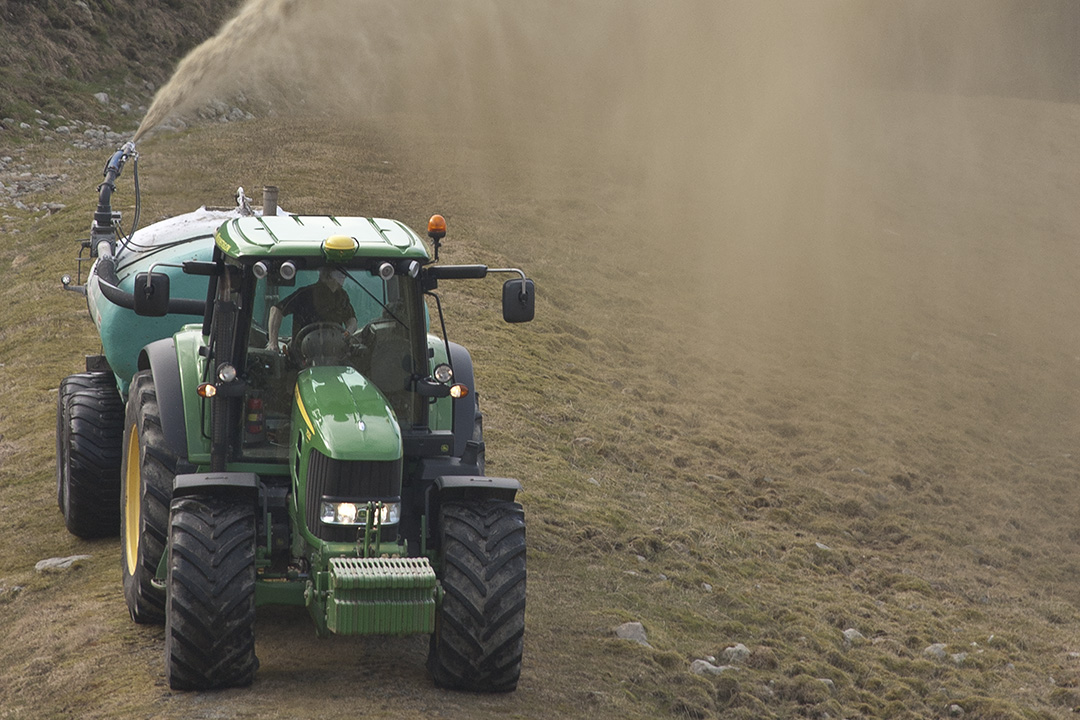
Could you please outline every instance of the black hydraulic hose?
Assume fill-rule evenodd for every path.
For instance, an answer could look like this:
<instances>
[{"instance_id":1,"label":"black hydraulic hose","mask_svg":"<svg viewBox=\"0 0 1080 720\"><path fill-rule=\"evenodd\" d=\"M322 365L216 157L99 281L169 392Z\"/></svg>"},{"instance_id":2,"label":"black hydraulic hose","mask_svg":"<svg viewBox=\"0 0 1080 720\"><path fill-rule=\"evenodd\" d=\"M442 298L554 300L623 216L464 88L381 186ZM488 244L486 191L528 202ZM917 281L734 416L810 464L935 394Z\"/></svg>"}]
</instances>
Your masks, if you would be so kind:
<instances>
[{"instance_id":1,"label":"black hydraulic hose","mask_svg":"<svg viewBox=\"0 0 1080 720\"><path fill-rule=\"evenodd\" d=\"M103 174L105 179L99 187L99 200L97 208L94 214L94 221L100 227L112 227L111 195L115 190L115 181L120 174L127 159L135 153L134 143L128 142L115 152L106 164Z\"/></svg>"}]
</instances>

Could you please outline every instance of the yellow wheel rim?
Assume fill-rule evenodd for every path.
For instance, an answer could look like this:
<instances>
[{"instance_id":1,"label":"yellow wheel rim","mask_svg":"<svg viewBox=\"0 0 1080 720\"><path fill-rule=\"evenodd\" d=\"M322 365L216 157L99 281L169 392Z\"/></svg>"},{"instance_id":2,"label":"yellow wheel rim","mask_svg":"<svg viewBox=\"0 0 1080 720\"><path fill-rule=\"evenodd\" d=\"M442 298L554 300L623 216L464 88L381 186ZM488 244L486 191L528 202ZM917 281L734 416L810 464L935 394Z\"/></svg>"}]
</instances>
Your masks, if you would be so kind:
<instances>
[{"instance_id":1,"label":"yellow wheel rim","mask_svg":"<svg viewBox=\"0 0 1080 720\"><path fill-rule=\"evenodd\" d=\"M129 575L134 575L137 567L140 532L139 528L141 503L140 493L141 489L141 478L138 427L133 423L129 436L124 487L125 496L124 505L124 546L126 567Z\"/></svg>"}]
</instances>

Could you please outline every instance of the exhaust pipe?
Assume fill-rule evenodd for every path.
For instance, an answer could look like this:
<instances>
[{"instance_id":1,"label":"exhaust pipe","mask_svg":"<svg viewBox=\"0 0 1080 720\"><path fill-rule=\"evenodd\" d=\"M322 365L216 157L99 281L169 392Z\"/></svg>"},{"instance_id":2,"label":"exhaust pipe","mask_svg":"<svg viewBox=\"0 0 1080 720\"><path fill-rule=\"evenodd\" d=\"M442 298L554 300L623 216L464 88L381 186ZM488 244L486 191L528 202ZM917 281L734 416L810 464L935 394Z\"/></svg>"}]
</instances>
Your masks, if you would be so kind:
<instances>
[{"instance_id":1,"label":"exhaust pipe","mask_svg":"<svg viewBox=\"0 0 1080 720\"><path fill-rule=\"evenodd\" d=\"M263 191L263 217L277 216L278 190L278 186L264 186Z\"/></svg>"}]
</instances>

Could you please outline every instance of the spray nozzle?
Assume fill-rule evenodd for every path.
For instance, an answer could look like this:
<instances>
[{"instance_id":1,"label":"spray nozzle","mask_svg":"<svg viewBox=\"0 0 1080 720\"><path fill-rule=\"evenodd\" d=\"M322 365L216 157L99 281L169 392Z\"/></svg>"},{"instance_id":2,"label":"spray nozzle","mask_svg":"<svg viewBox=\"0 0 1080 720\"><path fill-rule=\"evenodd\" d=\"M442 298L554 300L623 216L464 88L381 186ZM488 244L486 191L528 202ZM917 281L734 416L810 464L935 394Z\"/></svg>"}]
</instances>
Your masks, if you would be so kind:
<instances>
[{"instance_id":1,"label":"spray nozzle","mask_svg":"<svg viewBox=\"0 0 1080 720\"><path fill-rule=\"evenodd\" d=\"M125 162L132 157L137 157L134 141L128 141L115 152L107 163L104 173L107 175L110 171L119 176Z\"/></svg>"}]
</instances>

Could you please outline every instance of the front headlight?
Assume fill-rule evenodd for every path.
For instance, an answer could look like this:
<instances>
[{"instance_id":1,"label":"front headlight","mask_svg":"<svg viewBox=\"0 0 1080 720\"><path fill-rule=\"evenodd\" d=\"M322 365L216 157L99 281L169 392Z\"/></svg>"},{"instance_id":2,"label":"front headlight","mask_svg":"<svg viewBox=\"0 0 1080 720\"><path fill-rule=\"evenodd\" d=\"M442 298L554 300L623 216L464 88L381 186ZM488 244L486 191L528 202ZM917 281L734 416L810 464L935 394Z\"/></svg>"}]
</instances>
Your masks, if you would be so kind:
<instances>
[{"instance_id":1,"label":"front headlight","mask_svg":"<svg viewBox=\"0 0 1080 720\"><path fill-rule=\"evenodd\" d=\"M341 525L366 526L368 503L361 500L342 500L323 497L321 501L320 512L320 519L324 524ZM381 525L392 525L399 523L401 506L399 502L382 502L378 509Z\"/></svg>"}]
</instances>

